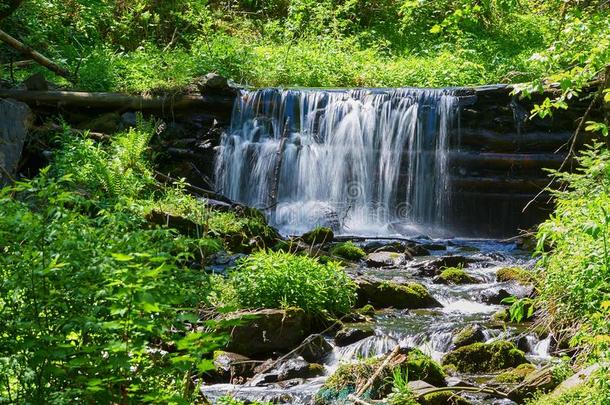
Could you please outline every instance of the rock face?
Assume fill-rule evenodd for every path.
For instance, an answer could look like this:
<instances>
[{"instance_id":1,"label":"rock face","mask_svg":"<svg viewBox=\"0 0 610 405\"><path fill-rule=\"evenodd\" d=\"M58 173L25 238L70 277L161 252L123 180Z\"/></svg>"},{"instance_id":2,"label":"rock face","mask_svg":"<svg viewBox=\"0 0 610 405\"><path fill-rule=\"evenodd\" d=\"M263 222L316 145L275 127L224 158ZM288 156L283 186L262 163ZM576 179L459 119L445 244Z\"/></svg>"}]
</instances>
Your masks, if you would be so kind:
<instances>
[{"instance_id":1,"label":"rock face","mask_svg":"<svg viewBox=\"0 0 610 405\"><path fill-rule=\"evenodd\" d=\"M355 280L357 287L357 293L360 300L370 303L376 308L387 308L391 307L399 309L413 309L422 308L443 307L440 303L430 295L427 289L422 285L414 282L403 284L399 284L391 282L366 278L360 278Z\"/></svg>"},{"instance_id":2,"label":"rock face","mask_svg":"<svg viewBox=\"0 0 610 405\"><path fill-rule=\"evenodd\" d=\"M303 309L295 309L282 310L276 309L266 309L254 311L243 311L229 315L225 320L237 323L228 330L231 340L227 347L228 350L248 356L253 356L271 353L275 351L287 351L299 345L310 330L309 320Z\"/></svg>"},{"instance_id":3,"label":"rock face","mask_svg":"<svg viewBox=\"0 0 610 405\"><path fill-rule=\"evenodd\" d=\"M19 162L26 137L33 120L33 115L29 107L24 103L9 99L0 99L0 185L14 178Z\"/></svg>"},{"instance_id":4,"label":"rock face","mask_svg":"<svg viewBox=\"0 0 610 405\"><path fill-rule=\"evenodd\" d=\"M398 267L402 265L406 262L406 257L404 253L388 252L376 252L368 254L366 258L366 264L370 267Z\"/></svg>"},{"instance_id":5,"label":"rock face","mask_svg":"<svg viewBox=\"0 0 610 405\"><path fill-rule=\"evenodd\" d=\"M459 348L446 354L442 360L443 365L452 365L456 367L457 371L467 373L493 372L516 367L521 364L528 363L523 352L517 349L512 343L505 341L498 341L491 343L476 343Z\"/></svg>"}]
</instances>

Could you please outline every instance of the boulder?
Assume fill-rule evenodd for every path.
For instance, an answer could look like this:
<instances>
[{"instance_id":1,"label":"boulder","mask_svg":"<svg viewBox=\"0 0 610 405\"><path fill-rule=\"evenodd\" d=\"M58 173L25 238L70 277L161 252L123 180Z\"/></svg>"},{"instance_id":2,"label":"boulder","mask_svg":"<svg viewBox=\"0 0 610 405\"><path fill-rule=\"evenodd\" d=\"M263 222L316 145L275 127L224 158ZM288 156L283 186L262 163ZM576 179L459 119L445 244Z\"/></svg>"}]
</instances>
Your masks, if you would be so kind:
<instances>
[{"instance_id":1,"label":"boulder","mask_svg":"<svg viewBox=\"0 0 610 405\"><path fill-rule=\"evenodd\" d=\"M298 378L311 378L319 375L324 372L324 367L317 363L311 364L303 359L302 357L289 359L281 364L277 371L277 381L283 381Z\"/></svg>"},{"instance_id":2,"label":"boulder","mask_svg":"<svg viewBox=\"0 0 610 405\"><path fill-rule=\"evenodd\" d=\"M23 147L29 128L32 124L34 117L29 107L24 103L9 99L0 99L0 186L6 182L12 180L15 176L19 162L21 158Z\"/></svg>"},{"instance_id":3,"label":"boulder","mask_svg":"<svg viewBox=\"0 0 610 405\"><path fill-rule=\"evenodd\" d=\"M375 333L371 325L369 324L363 324L365 325L346 326L337 332L334 339L336 345L341 347L346 346L366 338L374 335Z\"/></svg>"},{"instance_id":4,"label":"boulder","mask_svg":"<svg viewBox=\"0 0 610 405\"><path fill-rule=\"evenodd\" d=\"M368 302L376 308L387 308L391 307L399 309L415 309L420 308L443 307L440 303L430 295L428 291L423 285L413 282L403 284L367 278L359 278L355 280L357 287L357 292L362 301Z\"/></svg>"},{"instance_id":5,"label":"boulder","mask_svg":"<svg viewBox=\"0 0 610 405\"><path fill-rule=\"evenodd\" d=\"M224 77L216 73L211 72L204 76L197 79L195 83L196 88L203 94L210 93L223 94L232 95L236 93L236 89L230 86L228 80Z\"/></svg>"},{"instance_id":6,"label":"boulder","mask_svg":"<svg viewBox=\"0 0 610 405\"><path fill-rule=\"evenodd\" d=\"M377 252L371 253L366 256L366 262L367 266L372 267L398 267L406 263L407 258L404 253L389 252L383 251L381 252Z\"/></svg>"},{"instance_id":7,"label":"boulder","mask_svg":"<svg viewBox=\"0 0 610 405\"><path fill-rule=\"evenodd\" d=\"M522 285L515 282L511 282L502 285L489 288L481 293L481 300L487 304L496 305L503 304L503 300L509 297L516 297L517 299L521 299L533 296L535 291L533 285Z\"/></svg>"},{"instance_id":8,"label":"boulder","mask_svg":"<svg viewBox=\"0 0 610 405\"><path fill-rule=\"evenodd\" d=\"M498 384L503 385L514 385L523 382L529 374L535 372L536 368L533 364L525 363L513 368L505 371L495 377L493 381Z\"/></svg>"},{"instance_id":9,"label":"boulder","mask_svg":"<svg viewBox=\"0 0 610 405\"><path fill-rule=\"evenodd\" d=\"M317 227L301 236L300 239L304 242L310 245L323 243L330 242L334 239L334 233L331 228L323 227Z\"/></svg>"},{"instance_id":10,"label":"boulder","mask_svg":"<svg viewBox=\"0 0 610 405\"><path fill-rule=\"evenodd\" d=\"M496 274L496 278L498 282L507 282L514 281L524 285L533 283L533 275L528 271L519 267L508 267L499 269Z\"/></svg>"},{"instance_id":11,"label":"boulder","mask_svg":"<svg viewBox=\"0 0 610 405\"><path fill-rule=\"evenodd\" d=\"M453 285L470 284L480 283L480 280L466 273L463 269L459 268L447 268L434 278L433 282L439 284L449 284Z\"/></svg>"},{"instance_id":12,"label":"boulder","mask_svg":"<svg viewBox=\"0 0 610 405\"><path fill-rule=\"evenodd\" d=\"M446 354L441 361L443 365L453 364L458 372L469 373L477 373L494 372L516 367L521 364L528 363L523 352L517 349L512 343L505 341L497 341L490 343L476 343L469 345L460 347Z\"/></svg>"},{"instance_id":13,"label":"boulder","mask_svg":"<svg viewBox=\"0 0 610 405\"><path fill-rule=\"evenodd\" d=\"M232 382L237 379L241 382L254 375L254 370L258 362L252 360L245 356L235 353L223 351L214 351L213 361L215 372L213 377L223 382Z\"/></svg>"},{"instance_id":14,"label":"boulder","mask_svg":"<svg viewBox=\"0 0 610 405\"><path fill-rule=\"evenodd\" d=\"M484 329L481 325L475 324L470 324L461 329L452 339L452 348L456 349L460 347L467 346L476 343L485 341L485 337L483 333Z\"/></svg>"},{"instance_id":15,"label":"boulder","mask_svg":"<svg viewBox=\"0 0 610 405\"><path fill-rule=\"evenodd\" d=\"M464 268L473 263L481 262L481 259L458 255L450 255L448 256L444 256L421 262L411 267L414 270L420 275L429 277L439 275L443 269L450 268Z\"/></svg>"},{"instance_id":16,"label":"boulder","mask_svg":"<svg viewBox=\"0 0 610 405\"><path fill-rule=\"evenodd\" d=\"M520 383L508 393L511 400L521 403L527 398L531 398L537 393L547 393L559 386L562 381L561 377L562 373L558 371L557 366L547 366L533 372L533 370L526 374ZM498 380L502 375L502 374L495 379Z\"/></svg>"},{"instance_id":17,"label":"boulder","mask_svg":"<svg viewBox=\"0 0 610 405\"><path fill-rule=\"evenodd\" d=\"M353 242L349 241L337 244L330 249L330 253L334 255L347 260L356 261L362 259L366 254L361 248L356 246Z\"/></svg>"},{"instance_id":18,"label":"boulder","mask_svg":"<svg viewBox=\"0 0 610 405\"><path fill-rule=\"evenodd\" d=\"M248 356L255 356L280 351L289 351L301 343L310 330L310 322L308 317L302 309L296 308L282 309L267 309L235 312L226 316L223 322L233 325L228 330L230 334L230 343L226 346L228 350Z\"/></svg>"}]
</instances>

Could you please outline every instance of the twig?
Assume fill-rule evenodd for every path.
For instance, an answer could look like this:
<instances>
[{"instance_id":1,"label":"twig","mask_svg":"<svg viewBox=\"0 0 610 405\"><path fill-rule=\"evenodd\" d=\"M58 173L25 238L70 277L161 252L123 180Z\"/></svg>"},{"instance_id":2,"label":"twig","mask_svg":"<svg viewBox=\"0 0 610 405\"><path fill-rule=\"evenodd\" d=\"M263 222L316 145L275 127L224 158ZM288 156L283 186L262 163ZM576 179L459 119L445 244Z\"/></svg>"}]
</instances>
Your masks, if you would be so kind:
<instances>
[{"instance_id":1,"label":"twig","mask_svg":"<svg viewBox=\"0 0 610 405\"><path fill-rule=\"evenodd\" d=\"M396 346L392 351L385 359L365 384L356 391L355 396L360 397L372 386L379 375L387 366L394 357L398 354L400 350L400 346Z\"/></svg>"},{"instance_id":2,"label":"twig","mask_svg":"<svg viewBox=\"0 0 610 405\"><path fill-rule=\"evenodd\" d=\"M423 391L416 395L416 399L424 396L429 394L443 392L461 392L459 391L478 393L484 393L493 395L504 398L508 398L508 394L494 389L481 387L451 386L453 387L443 387L433 388Z\"/></svg>"}]
</instances>

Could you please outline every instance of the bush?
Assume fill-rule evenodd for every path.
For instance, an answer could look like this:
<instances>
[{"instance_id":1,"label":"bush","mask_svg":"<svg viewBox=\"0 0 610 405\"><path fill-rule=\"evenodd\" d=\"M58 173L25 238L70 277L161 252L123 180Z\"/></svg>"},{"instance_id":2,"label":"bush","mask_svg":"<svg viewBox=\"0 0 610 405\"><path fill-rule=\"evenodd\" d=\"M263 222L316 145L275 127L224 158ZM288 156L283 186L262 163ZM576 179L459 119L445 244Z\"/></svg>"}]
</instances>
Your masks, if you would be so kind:
<instances>
[{"instance_id":1,"label":"bush","mask_svg":"<svg viewBox=\"0 0 610 405\"><path fill-rule=\"evenodd\" d=\"M245 308L277 308L295 306L304 309L308 314L319 315L326 313L334 315L340 315L348 312L355 301L355 286L338 263L332 261L322 265L315 259L304 256L298 256L283 252L259 251L244 259L231 274L231 283L236 291L239 305Z\"/></svg>"}]
</instances>

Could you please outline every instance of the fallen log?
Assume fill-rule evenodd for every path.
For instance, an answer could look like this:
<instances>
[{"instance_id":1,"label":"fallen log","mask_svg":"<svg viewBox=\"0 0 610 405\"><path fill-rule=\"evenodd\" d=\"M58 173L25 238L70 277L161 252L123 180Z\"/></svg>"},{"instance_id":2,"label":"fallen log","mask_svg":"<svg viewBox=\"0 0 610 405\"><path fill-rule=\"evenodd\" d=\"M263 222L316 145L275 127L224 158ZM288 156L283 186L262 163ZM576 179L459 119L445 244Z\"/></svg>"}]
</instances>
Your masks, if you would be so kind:
<instances>
[{"instance_id":1,"label":"fallen log","mask_svg":"<svg viewBox=\"0 0 610 405\"><path fill-rule=\"evenodd\" d=\"M156 110L167 111L191 108L197 108L217 110L231 110L233 102L233 97L227 96L205 95L169 95L160 97L150 96L130 95L118 93L111 93L103 92L95 93L71 91L33 91L9 89L0 89L0 98L10 98L24 102L30 105L38 106L42 105L53 106L70 106L82 108L94 108L120 110L126 109L131 110Z\"/></svg>"},{"instance_id":2,"label":"fallen log","mask_svg":"<svg viewBox=\"0 0 610 405\"><path fill-rule=\"evenodd\" d=\"M24 44L4 31L0 29L0 40L24 55L29 57L41 65L53 72L71 81L72 77L71 74L65 69L61 67L43 55Z\"/></svg>"}]
</instances>

